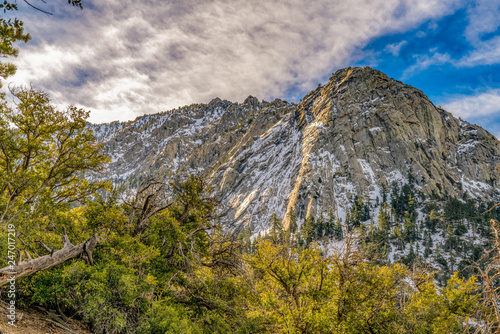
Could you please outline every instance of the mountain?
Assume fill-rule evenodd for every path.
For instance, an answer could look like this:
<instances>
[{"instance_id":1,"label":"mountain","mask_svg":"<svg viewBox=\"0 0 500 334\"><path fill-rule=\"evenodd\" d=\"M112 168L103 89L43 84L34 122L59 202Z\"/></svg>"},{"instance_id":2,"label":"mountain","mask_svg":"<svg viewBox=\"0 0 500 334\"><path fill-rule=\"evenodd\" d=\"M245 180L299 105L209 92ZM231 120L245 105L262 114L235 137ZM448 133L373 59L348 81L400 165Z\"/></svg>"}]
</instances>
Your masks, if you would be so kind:
<instances>
[{"instance_id":1,"label":"mountain","mask_svg":"<svg viewBox=\"0 0 500 334\"><path fill-rule=\"evenodd\" d=\"M260 101L250 95L242 104L234 103L216 98L207 104L196 104L161 113L142 116L133 121L123 123L115 122L108 124L90 125L97 140L105 144L104 151L111 159L106 177L118 183L126 183L133 186L145 178L153 176L163 179L182 173L201 174L207 176L230 157L230 152L239 148L252 138L260 136L283 117L294 109L296 105L277 99L271 102Z\"/></svg>"},{"instance_id":2,"label":"mountain","mask_svg":"<svg viewBox=\"0 0 500 334\"><path fill-rule=\"evenodd\" d=\"M467 197L489 200L499 200L500 141L481 127L456 118L450 113L435 105L419 90L389 77L380 71L366 67L340 69L332 75L329 82L306 95L298 104L277 100L266 102L250 96L242 103L234 103L216 98L207 104L196 104L161 113L142 116L131 122L91 125L97 138L105 144L105 151L111 158L108 177L117 182L125 182L132 186L150 176L168 178L183 173L197 173L209 178L211 185L223 204L223 221L235 227L252 226L253 231L266 229L273 213L282 218L287 226L292 211L301 222L310 216L326 215L331 209L337 218L344 219L356 198L362 197L373 207L382 200L382 192L391 190L392 185L413 182L421 202L426 198Z\"/></svg>"}]
</instances>

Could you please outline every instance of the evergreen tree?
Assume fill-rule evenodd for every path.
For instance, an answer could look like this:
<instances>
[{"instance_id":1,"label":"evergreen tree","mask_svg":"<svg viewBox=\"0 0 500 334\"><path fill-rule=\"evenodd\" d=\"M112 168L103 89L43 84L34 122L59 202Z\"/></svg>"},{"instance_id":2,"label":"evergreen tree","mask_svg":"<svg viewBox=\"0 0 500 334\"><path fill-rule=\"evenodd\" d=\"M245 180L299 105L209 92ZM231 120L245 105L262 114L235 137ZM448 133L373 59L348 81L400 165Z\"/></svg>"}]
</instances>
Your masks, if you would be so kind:
<instances>
[{"instance_id":1,"label":"evergreen tree","mask_svg":"<svg viewBox=\"0 0 500 334\"><path fill-rule=\"evenodd\" d=\"M400 195L400 190L399 185L398 183L394 181L392 184L392 188L390 197L391 201L391 207L396 211L394 212L399 213L400 207L399 201Z\"/></svg>"},{"instance_id":2,"label":"evergreen tree","mask_svg":"<svg viewBox=\"0 0 500 334\"><path fill-rule=\"evenodd\" d=\"M325 225L325 235L328 236L333 235L335 230L335 225L336 219L332 210L330 209L328 213L328 219Z\"/></svg>"},{"instance_id":3,"label":"evergreen tree","mask_svg":"<svg viewBox=\"0 0 500 334\"><path fill-rule=\"evenodd\" d=\"M250 226L246 226L248 227L242 229L238 236L238 239L241 244L243 249L245 253L250 254L252 251L252 242L251 240L252 230Z\"/></svg>"},{"instance_id":4,"label":"evergreen tree","mask_svg":"<svg viewBox=\"0 0 500 334\"><path fill-rule=\"evenodd\" d=\"M310 244L314 239L315 238L316 226L315 220L313 216L309 216L305 221L302 226L301 231L306 246Z\"/></svg>"},{"instance_id":5,"label":"evergreen tree","mask_svg":"<svg viewBox=\"0 0 500 334\"><path fill-rule=\"evenodd\" d=\"M346 214L346 228L349 233L351 231L353 226L352 227L352 223L350 215L350 211L347 211Z\"/></svg>"},{"instance_id":6,"label":"evergreen tree","mask_svg":"<svg viewBox=\"0 0 500 334\"><path fill-rule=\"evenodd\" d=\"M402 261L405 265L410 266L414 263L417 257L414 250L413 245L412 243L410 246L410 249L408 254Z\"/></svg>"},{"instance_id":7,"label":"evergreen tree","mask_svg":"<svg viewBox=\"0 0 500 334\"><path fill-rule=\"evenodd\" d=\"M423 255L424 259L427 259L431 253L431 251L428 245L428 243L426 243L425 246L424 253Z\"/></svg>"},{"instance_id":8,"label":"evergreen tree","mask_svg":"<svg viewBox=\"0 0 500 334\"><path fill-rule=\"evenodd\" d=\"M270 236L274 243L279 243L284 241L284 232L283 225L281 219L279 219L275 213L273 213L270 220L271 229L270 232Z\"/></svg>"},{"instance_id":9,"label":"evergreen tree","mask_svg":"<svg viewBox=\"0 0 500 334\"><path fill-rule=\"evenodd\" d=\"M415 189L415 179L413 175L413 171L411 163L410 164L408 171L407 177L408 183L409 186L412 191Z\"/></svg>"},{"instance_id":10,"label":"evergreen tree","mask_svg":"<svg viewBox=\"0 0 500 334\"><path fill-rule=\"evenodd\" d=\"M30 35L24 32L23 22L17 19L10 19L0 18L1 39L0 48L0 55L2 58L9 57L16 57L18 54L18 50L13 44L21 41L25 43L31 39ZM16 73L16 66L11 63L6 63L0 62L0 77L6 78ZM4 13L15 11L18 9L16 2L4 1L1 6ZM0 87L3 85L0 81Z\"/></svg>"},{"instance_id":11,"label":"evergreen tree","mask_svg":"<svg viewBox=\"0 0 500 334\"><path fill-rule=\"evenodd\" d=\"M403 249L403 233L402 228L400 223L396 223L396 225L393 231L393 238L396 239L396 243L398 247L399 251Z\"/></svg>"},{"instance_id":12,"label":"evergreen tree","mask_svg":"<svg viewBox=\"0 0 500 334\"><path fill-rule=\"evenodd\" d=\"M289 229L292 234L294 234L296 233L298 228L297 221L297 217L295 214L295 213L294 209L291 209L290 213L289 211L289 223L290 221Z\"/></svg>"},{"instance_id":13,"label":"evergreen tree","mask_svg":"<svg viewBox=\"0 0 500 334\"><path fill-rule=\"evenodd\" d=\"M322 215L321 215L317 218L316 222L315 231L315 237L318 238L318 239L323 237L324 236L325 228L325 224L326 226L324 219Z\"/></svg>"},{"instance_id":14,"label":"evergreen tree","mask_svg":"<svg viewBox=\"0 0 500 334\"><path fill-rule=\"evenodd\" d=\"M343 230L342 225L340 221L341 220L336 220L335 223L334 232L334 236L336 240L343 240L344 236L343 235Z\"/></svg>"},{"instance_id":15,"label":"evergreen tree","mask_svg":"<svg viewBox=\"0 0 500 334\"><path fill-rule=\"evenodd\" d=\"M391 226L390 225L390 218L388 212L388 206L386 202L384 202L381 207L379 213L378 219L379 227L383 232L388 234L390 230Z\"/></svg>"},{"instance_id":16,"label":"evergreen tree","mask_svg":"<svg viewBox=\"0 0 500 334\"><path fill-rule=\"evenodd\" d=\"M404 232L405 240L409 242L413 242L417 239L416 224L414 218L406 210L404 218Z\"/></svg>"},{"instance_id":17,"label":"evergreen tree","mask_svg":"<svg viewBox=\"0 0 500 334\"><path fill-rule=\"evenodd\" d=\"M381 187L382 191L382 203L387 203L387 191L386 186L384 183Z\"/></svg>"}]
</instances>

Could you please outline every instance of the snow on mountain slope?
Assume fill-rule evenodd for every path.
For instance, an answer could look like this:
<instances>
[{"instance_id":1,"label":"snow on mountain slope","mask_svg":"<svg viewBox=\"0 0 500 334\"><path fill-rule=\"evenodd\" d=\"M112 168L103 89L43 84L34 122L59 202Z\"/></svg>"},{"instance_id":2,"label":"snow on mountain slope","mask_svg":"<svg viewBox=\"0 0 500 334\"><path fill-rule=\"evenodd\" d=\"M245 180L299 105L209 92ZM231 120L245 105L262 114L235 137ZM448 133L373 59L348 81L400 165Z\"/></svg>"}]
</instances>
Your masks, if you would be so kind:
<instances>
[{"instance_id":1,"label":"snow on mountain slope","mask_svg":"<svg viewBox=\"0 0 500 334\"><path fill-rule=\"evenodd\" d=\"M117 182L124 182L132 186L149 176L165 179L184 173L197 173L207 177L224 206L222 219L231 227L251 226L255 230L265 230L272 214L276 213L288 225L288 215L293 211L301 222L309 216L325 215L331 209L338 218L344 218L355 196L364 196L374 203L381 197L382 186L388 190L393 182L405 183L410 174L416 181L417 188L425 196L448 194L460 198L464 196L498 199L499 162L500 144L496 138L480 127L455 118L443 109L435 107L422 92L370 68L345 68L334 73L329 82L308 94L297 105L278 100L267 102L250 97L240 104L215 99L208 104L197 104L162 113L140 117L133 122L91 125L98 139L105 143L105 153L112 158L107 177Z\"/></svg>"}]
</instances>

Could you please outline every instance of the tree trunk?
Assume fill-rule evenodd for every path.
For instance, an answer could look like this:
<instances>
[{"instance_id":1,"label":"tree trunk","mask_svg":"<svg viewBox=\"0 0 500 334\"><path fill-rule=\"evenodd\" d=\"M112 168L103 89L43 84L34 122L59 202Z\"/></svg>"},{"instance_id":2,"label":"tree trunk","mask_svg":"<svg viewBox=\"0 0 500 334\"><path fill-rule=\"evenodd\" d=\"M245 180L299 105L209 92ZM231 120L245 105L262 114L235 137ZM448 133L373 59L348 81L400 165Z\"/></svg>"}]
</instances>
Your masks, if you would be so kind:
<instances>
[{"instance_id":1,"label":"tree trunk","mask_svg":"<svg viewBox=\"0 0 500 334\"><path fill-rule=\"evenodd\" d=\"M63 248L50 254L33 259L30 259L22 262L13 267L9 266L0 269L0 287L9 283L13 280L28 276L39 271L45 270L71 259L86 255L91 265L93 261L92 257L92 253L96 246L98 241L98 236L93 236L86 241L75 246L70 243L66 234L62 236L64 244Z\"/></svg>"}]
</instances>

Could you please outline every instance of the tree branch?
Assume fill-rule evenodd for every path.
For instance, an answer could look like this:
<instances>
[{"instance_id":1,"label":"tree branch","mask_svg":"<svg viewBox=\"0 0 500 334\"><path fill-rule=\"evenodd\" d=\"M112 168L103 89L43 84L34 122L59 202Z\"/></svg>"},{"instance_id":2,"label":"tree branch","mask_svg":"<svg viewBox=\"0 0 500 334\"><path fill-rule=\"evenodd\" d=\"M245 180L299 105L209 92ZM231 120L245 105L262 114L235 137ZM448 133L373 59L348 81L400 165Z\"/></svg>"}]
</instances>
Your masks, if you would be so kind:
<instances>
[{"instance_id":1,"label":"tree branch","mask_svg":"<svg viewBox=\"0 0 500 334\"><path fill-rule=\"evenodd\" d=\"M68 260L80 257L84 251L88 255L90 260L92 257L92 253L98 242L99 236L95 235L86 241L75 246L68 241L63 248L47 255L19 263L13 268L9 266L0 269L0 287L9 283L13 279L17 279L28 276L42 270L48 269L64 262ZM37 241L46 249L51 250L40 241Z\"/></svg>"}]
</instances>

